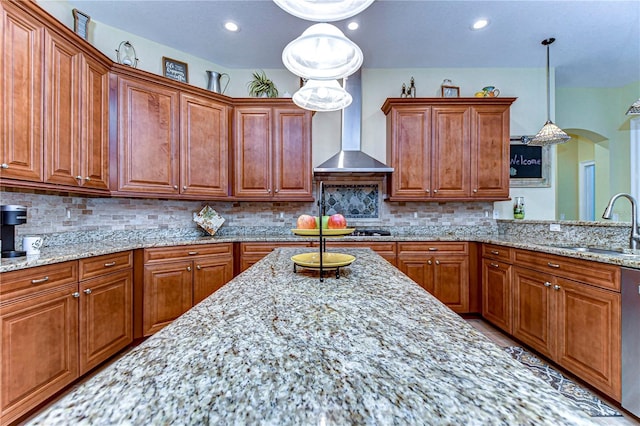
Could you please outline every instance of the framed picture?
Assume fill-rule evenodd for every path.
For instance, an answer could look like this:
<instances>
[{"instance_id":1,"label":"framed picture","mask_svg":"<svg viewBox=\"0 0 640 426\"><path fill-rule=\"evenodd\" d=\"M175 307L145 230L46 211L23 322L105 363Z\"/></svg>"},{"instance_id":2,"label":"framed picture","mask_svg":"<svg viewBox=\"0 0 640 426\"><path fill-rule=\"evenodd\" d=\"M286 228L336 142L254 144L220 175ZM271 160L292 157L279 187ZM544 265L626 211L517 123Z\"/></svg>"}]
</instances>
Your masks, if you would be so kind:
<instances>
[{"instance_id":1,"label":"framed picture","mask_svg":"<svg viewBox=\"0 0 640 426\"><path fill-rule=\"evenodd\" d=\"M167 57L162 57L163 65L163 75L168 78L181 82L188 83L188 64L183 62L178 61Z\"/></svg>"},{"instance_id":2,"label":"framed picture","mask_svg":"<svg viewBox=\"0 0 640 426\"><path fill-rule=\"evenodd\" d=\"M442 85L441 88L441 96L445 98L452 98L459 97L460 95L460 88L456 86L450 86Z\"/></svg>"},{"instance_id":3,"label":"framed picture","mask_svg":"<svg viewBox=\"0 0 640 426\"><path fill-rule=\"evenodd\" d=\"M90 20L90 16L74 8L72 11L74 19L74 32L84 39L88 41L88 24Z\"/></svg>"},{"instance_id":4,"label":"framed picture","mask_svg":"<svg viewBox=\"0 0 640 426\"><path fill-rule=\"evenodd\" d=\"M550 146L532 146L526 145L521 142L511 142L510 147L510 187L550 187Z\"/></svg>"}]
</instances>

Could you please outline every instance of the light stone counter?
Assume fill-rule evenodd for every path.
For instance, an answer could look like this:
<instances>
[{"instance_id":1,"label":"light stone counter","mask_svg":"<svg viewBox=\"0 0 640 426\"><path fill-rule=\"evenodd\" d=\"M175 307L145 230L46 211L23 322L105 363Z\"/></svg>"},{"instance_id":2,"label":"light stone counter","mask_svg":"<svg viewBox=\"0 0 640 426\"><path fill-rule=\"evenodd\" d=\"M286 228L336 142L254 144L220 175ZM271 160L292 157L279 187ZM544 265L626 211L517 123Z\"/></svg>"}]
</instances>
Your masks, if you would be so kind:
<instances>
[{"instance_id":1,"label":"light stone counter","mask_svg":"<svg viewBox=\"0 0 640 426\"><path fill-rule=\"evenodd\" d=\"M184 425L225 424L314 425L337 424L573 425L592 424L588 416L570 405L563 397L383 259L368 249L343 249L358 259L343 271L340 279L329 277L320 283L316 271L293 272L291 256L302 249L278 249L208 298L30 421L32 425L123 425L159 424Z\"/></svg>"}]
</instances>

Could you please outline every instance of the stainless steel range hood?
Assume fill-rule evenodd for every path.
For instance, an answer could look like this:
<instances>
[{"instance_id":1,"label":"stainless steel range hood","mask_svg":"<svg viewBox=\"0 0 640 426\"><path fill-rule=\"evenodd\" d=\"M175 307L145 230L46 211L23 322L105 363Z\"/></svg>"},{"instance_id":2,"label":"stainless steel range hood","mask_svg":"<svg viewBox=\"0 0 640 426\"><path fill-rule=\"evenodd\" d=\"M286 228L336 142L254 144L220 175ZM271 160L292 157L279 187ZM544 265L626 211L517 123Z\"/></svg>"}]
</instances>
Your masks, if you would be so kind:
<instances>
[{"instance_id":1,"label":"stainless steel range hood","mask_svg":"<svg viewBox=\"0 0 640 426\"><path fill-rule=\"evenodd\" d=\"M362 104L361 71L359 70L347 78L345 84L345 88L351 95L353 99L352 104L346 108L342 110L341 143L341 151L320 165L314 168L314 173L390 173L395 170L381 162L361 151L361 134Z\"/></svg>"}]
</instances>

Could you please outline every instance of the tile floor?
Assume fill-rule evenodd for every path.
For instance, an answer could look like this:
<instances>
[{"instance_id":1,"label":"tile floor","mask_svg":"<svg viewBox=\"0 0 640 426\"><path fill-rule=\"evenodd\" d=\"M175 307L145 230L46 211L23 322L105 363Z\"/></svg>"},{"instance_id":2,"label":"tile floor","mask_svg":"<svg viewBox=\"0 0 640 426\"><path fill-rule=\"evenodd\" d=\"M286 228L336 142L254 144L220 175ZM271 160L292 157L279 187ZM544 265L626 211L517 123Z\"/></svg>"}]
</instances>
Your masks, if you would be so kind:
<instances>
[{"instance_id":1,"label":"tile floor","mask_svg":"<svg viewBox=\"0 0 640 426\"><path fill-rule=\"evenodd\" d=\"M520 344L512 340L501 331L482 319L477 319L466 319L466 321L476 329L482 333L495 343L501 347L514 346L521 346ZM620 426L640 425L640 420L639 420L624 412L623 411L624 417L596 417L592 418L596 423L601 425ZM620 407L616 407L612 404L618 411L622 411ZM568 375L564 372L565 375Z\"/></svg>"}]
</instances>

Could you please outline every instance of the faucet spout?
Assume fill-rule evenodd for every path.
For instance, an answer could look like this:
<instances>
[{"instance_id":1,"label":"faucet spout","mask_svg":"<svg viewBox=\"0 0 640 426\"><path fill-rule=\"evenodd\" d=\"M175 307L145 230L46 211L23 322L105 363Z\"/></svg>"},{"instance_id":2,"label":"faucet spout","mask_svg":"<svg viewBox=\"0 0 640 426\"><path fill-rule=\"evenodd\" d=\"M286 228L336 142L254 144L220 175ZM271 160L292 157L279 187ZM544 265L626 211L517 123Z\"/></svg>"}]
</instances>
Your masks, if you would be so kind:
<instances>
[{"instance_id":1,"label":"faucet spout","mask_svg":"<svg viewBox=\"0 0 640 426\"><path fill-rule=\"evenodd\" d=\"M631 218L631 225L630 248L636 250L640 245L640 231L638 227L639 220L638 219L638 215L637 202L635 198L629 194L625 193L618 193L611 198L602 216L603 219L611 219L612 215L613 207L617 199L622 197L627 198L630 202L632 207Z\"/></svg>"}]
</instances>

